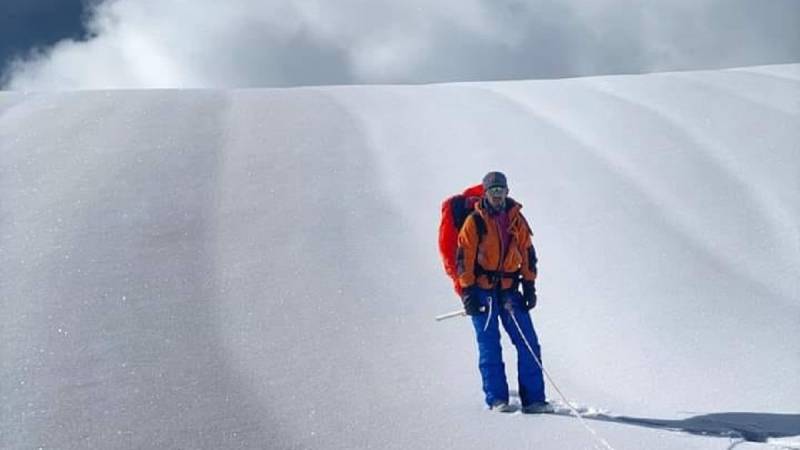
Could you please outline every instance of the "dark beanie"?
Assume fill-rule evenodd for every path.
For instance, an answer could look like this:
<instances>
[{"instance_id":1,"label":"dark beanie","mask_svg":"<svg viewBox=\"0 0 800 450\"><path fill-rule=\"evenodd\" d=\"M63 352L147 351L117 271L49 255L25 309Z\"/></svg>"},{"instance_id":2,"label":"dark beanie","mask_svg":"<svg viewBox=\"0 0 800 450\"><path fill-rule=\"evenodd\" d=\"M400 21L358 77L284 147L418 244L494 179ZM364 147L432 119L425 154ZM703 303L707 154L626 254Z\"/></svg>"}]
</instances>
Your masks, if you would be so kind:
<instances>
[{"instance_id":1,"label":"dark beanie","mask_svg":"<svg viewBox=\"0 0 800 450\"><path fill-rule=\"evenodd\" d=\"M493 187L501 187L508 188L506 177L503 173L499 172L489 172L483 179L482 184L485 191Z\"/></svg>"}]
</instances>

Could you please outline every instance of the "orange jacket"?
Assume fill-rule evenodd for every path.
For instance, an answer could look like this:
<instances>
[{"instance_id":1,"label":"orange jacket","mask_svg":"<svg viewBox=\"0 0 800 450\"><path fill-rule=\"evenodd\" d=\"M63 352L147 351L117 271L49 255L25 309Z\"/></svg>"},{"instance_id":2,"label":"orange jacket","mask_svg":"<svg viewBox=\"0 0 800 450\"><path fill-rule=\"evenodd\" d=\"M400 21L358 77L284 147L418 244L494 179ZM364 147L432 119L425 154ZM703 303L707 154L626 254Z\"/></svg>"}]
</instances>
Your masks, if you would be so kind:
<instances>
[{"instance_id":1,"label":"orange jacket","mask_svg":"<svg viewBox=\"0 0 800 450\"><path fill-rule=\"evenodd\" d=\"M531 239L532 232L520 211L522 205L507 197L506 210L509 216L509 231L511 239L508 249L501 249L502 244L499 230L495 221L483 207L481 201L475 205L475 209L482 218L485 225L485 233L480 239L479 245L478 227L473 216L469 216L459 234L458 241L457 261L459 282L463 289L475 285L484 289L491 289L495 287L487 274L480 274L476 277L476 263L485 271L513 273L520 270L523 280L535 281L537 257ZM513 279L503 277L501 281L501 289L509 289L515 284ZM501 250L505 250L505 259L501 262Z\"/></svg>"}]
</instances>

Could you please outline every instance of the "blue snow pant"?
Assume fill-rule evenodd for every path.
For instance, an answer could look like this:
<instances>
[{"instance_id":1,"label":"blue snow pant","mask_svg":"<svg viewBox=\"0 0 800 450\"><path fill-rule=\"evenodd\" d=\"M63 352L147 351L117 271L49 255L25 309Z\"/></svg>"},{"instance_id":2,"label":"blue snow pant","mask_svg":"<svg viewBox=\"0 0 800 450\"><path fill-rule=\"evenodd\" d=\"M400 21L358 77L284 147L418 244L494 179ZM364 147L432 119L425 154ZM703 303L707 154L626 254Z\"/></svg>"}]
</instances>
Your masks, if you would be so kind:
<instances>
[{"instance_id":1,"label":"blue snow pant","mask_svg":"<svg viewBox=\"0 0 800 450\"><path fill-rule=\"evenodd\" d=\"M499 322L501 321L517 352L519 394L522 406L527 406L533 403L545 401L544 383L542 370L531 355L511 316L513 313L527 341L541 363L541 354L537 336L529 313L525 307L520 293L516 290L494 291L478 289L481 304L486 308L486 312L472 317L477 339L479 356L479 369L481 374L486 403L490 406L499 401L509 402L509 392L500 342Z\"/></svg>"}]
</instances>

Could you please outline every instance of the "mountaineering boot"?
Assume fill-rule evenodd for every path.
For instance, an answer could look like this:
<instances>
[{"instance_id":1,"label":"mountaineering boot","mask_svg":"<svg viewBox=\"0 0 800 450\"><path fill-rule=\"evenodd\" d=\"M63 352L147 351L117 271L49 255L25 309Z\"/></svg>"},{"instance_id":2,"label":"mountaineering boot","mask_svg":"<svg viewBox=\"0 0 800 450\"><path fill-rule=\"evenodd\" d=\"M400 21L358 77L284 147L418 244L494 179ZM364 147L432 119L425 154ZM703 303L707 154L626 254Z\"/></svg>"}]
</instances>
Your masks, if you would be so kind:
<instances>
[{"instance_id":1,"label":"mountaineering boot","mask_svg":"<svg viewBox=\"0 0 800 450\"><path fill-rule=\"evenodd\" d=\"M511 405L508 403L504 401L496 401L490 408L490 410L497 412L505 413L514 412L515 408Z\"/></svg>"},{"instance_id":2,"label":"mountaineering boot","mask_svg":"<svg viewBox=\"0 0 800 450\"><path fill-rule=\"evenodd\" d=\"M526 406L522 406L522 413L527 414L536 414L551 413L555 411L551 404L545 401L546 402L536 402Z\"/></svg>"}]
</instances>

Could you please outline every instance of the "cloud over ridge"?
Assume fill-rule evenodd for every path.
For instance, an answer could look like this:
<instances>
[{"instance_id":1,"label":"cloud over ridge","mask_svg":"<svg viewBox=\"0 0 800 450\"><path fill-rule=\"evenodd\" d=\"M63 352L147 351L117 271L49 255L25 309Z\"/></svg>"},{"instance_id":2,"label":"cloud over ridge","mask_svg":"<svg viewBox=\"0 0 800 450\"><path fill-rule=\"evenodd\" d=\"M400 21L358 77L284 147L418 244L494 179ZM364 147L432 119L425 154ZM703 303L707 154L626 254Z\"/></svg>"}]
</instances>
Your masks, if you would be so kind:
<instances>
[{"instance_id":1,"label":"cloud over ridge","mask_svg":"<svg viewBox=\"0 0 800 450\"><path fill-rule=\"evenodd\" d=\"M614 73L632 73L699 68L713 68L798 61L800 53L800 5L792 0L777 0L757 5L743 0L714 0L659 2L652 0L462 0L356 1L288 0L215 2L208 0L105 0L96 4L87 25L93 38L83 41L66 40L14 64L3 78L4 89L39 89L256 87L337 84L405 83L559 77Z\"/></svg>"}]
</instances>

